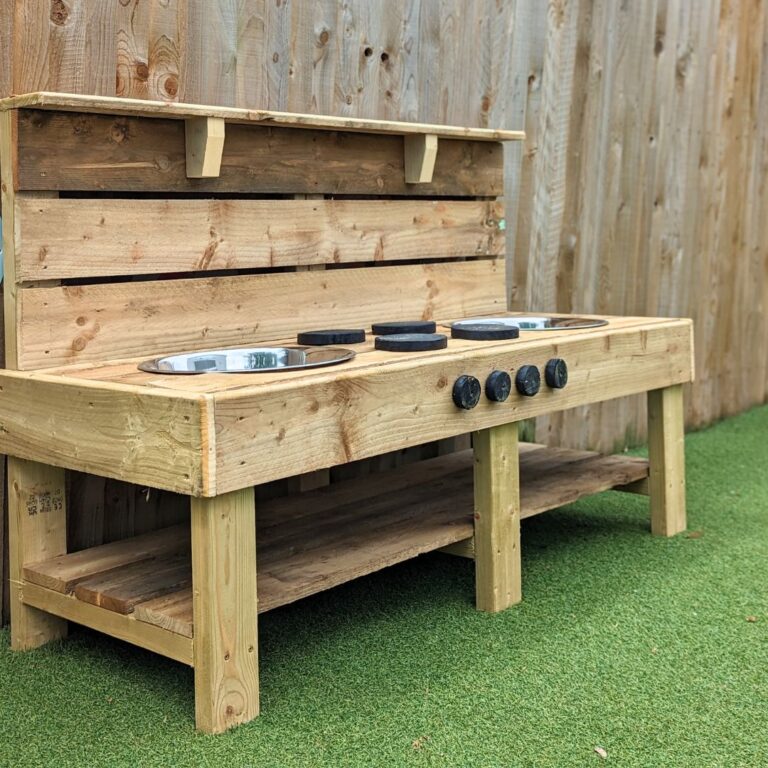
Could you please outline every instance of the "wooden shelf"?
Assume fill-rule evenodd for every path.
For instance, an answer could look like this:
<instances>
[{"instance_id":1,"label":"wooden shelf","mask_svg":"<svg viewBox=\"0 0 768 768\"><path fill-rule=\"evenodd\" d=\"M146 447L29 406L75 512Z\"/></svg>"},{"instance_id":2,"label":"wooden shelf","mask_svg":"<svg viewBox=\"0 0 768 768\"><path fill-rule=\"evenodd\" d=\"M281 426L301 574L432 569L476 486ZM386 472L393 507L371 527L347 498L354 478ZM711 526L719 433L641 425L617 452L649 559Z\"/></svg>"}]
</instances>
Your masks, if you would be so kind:
<instances>
[{"instance_id":1,"label":"wooden shelf","mask_svg":"<svg viewBox=\"0 0 768 768\"><path fill-rule=\"evenodd\" d=\"M481 141L519 141L525 138L525 131L456 126L300 113L295 113L136 99L49 92L34 92L0 100L0 110L28 108L178 119L201 118L219 119L235 123L246 123L292 127L403 135L427 134L450 139L465 139Z\"/></svg>"},{"instance_id":2,"label":"wooden shelf","mask_svg":"<svg viewBox=\"0 0 768 768\"><path fill-rule=\"evenodd\" d=\"M257 508L259 612L267 611L426 552L470 541L473 533L473 454L469 450L301 494L265 502ZM23 568L25 582L69 598L50 601L54 613L58 604L67 606L67 618L78 620L72 604L85 603L90 616L94 606L188 637L193 637L189 529L183 525L59 557ZM532 516L591 494L616 487L642 492L649 468L645 459L522 444L520 461L522 518Z\"/></svg>"}]
</instances>

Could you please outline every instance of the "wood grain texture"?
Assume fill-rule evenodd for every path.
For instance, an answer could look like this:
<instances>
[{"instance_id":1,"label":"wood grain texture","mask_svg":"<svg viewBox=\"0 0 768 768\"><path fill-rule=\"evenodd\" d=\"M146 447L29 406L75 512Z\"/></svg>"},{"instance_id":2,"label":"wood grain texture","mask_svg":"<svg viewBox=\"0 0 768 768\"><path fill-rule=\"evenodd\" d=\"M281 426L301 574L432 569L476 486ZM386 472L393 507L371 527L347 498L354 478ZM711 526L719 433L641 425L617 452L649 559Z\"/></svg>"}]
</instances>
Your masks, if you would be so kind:
<instances>
[{"instance_id":1,"label":"wood grain texture","mask_svg":"<svg viewBox=\"0 0 768 768\"><path fill-rule=\"evenodd\" d=\"M49 92L42 91L0 100L0 110L31 109L95 114L188 120L202 119L254 125L285 126L310 129L404 136L426 135L455 140L460 139L494 142L524 139L524 132L518 131L424 123L344 117L327 114L280 112L150 100L140 97L107 97Z\"/></svg>"},{"instance_id":2,"label":"wood grain texture","mask_svg":"<svg viewBox=\"0 0 768 768\"><path fill-rule=\"evenodd\" d=\"M672 536L684 531L686 527L686 495L684 443L684 415L683 386L677 386L653 390L648 393L648 418L650 475L648 491L650 498L652 532L657 535Z\"/></svg>"},{"instance_id":3,"label":"wood grain texture","mask_svg":"<svg viewBox=\"0 0 768 768\"><path fill-rule=\"evenodd\" d=\"M20 224L15 249L17 282L47 279L251 268L266 268L475 256L504 256L503 204L493 201L444 201L246 200L203 200L191 199L149 200L71 199L42 199L18 193L16 199Z\"/></svg>"},{"instance_id":4,"label":"wood grain texture","mask_svg":"<svg viewBox=\"0 0 768 768\"><path fill-rule=\"evenodd\" d=\"M549 336L527 331L525 338L499 342L454 342L447 350L402 356L372 349L372 344L339 369L311 369L303 372L166 377L136 371L136 361L114 365L74 366L49 373L5 372L0 374L0 402L4 416L0 425L0 449L24 456L43 456L53 464L196 495L207 496L360 459L599 400L691 380L691 325L686 320L619 318L604 328L591 331L562 331ZM548 359L559 355L569 360L569 386L564 390L542 390L536 398L514 397L502 404L484 400L472 411L457 410L450 397L450 382L468 372L484 381L492 370L516 371L524 362L543 369ZM305 429L309 417L314 429Z\"/></svg>"},{"instance_id":5,"label":"wood grain texture","mask_svg":"<svg viewBox=\"0 0 768 768\"><path fill-rule=\"evenodd\" d=\"M26 581L66 594L72 593L80 582L98 576L105 576L130 564L141 562L154 562L159 558L171 557L189 549L190 543L189 525L179 525L165 528L160 532L154 532L130 538L130 544L123 540L106 544L85 550L29 563L23 569L23 576Z\"/></svg>"},{"instance_id":6,"label":"wood grain texture","mask_svg":"<svg viewBox=\"0 0 768 768\"><path fill-rule=\"evenodd\" d=\"M188 179L186 172L185 124L183 120L19 109L18 190L220 193L308 193L377 195L466 196L498 196L503 192L503 151L501 143L460 140L446 141L438 155L431 183L412 185L405 182L403 138L399 136L229 124L218 178Z\"/></svg>"},{"instance_id":7,"label":"wood grain texture","mask_svg":"<svg viewBox=\"0 0 768 768\"><path fill-rule=\"evenodd\" d=\"M693 316L701 342L697 352L698 378L686 397L686 422L699 425L764 401L768 395L768 288L765 284L768 232L764 157L768 154L768 58L768 14L764 5L742 0L689 3L677 0L618 5L594 0L497 2L448 0L286 3L249 3L206 14L202 0L122 7L96 0L83 0L65 24L84 26L86 34L62 32L51 20L48 3L5 0L3 32L13 36L14 46L0 46L9 63L0 76L3 95L47 89L109 96L124 95L237 107L527 129L525 146L510 144L505 154L510 248L509 289L514 308ZM644 397L546 418L538 427L551 441L611 448L643 440L647 416Z\"/></svg>"},{"instance_id":8,"label":"wood grain texture","mask_svg":"<svg viewBox=\"0 0 768 768\"><path fill-rule=\"evenodd\" d=\"M8 463L10 568L11 604L11 647L15 650L27 650L66 636L68 627L65 621L24 603L21 592L24 566L30 563L54 558L66 552L66 496L64 470L13 457L8 457Z\"/></svg>"},{"instance_id":9,"label":"wood grain texture","mask_svg":"<svg viewBox=\"0 0 768 768\"><path fill-rule=\"evenodd\" d=\"M476 606L479 611L494 613L504 610L522 599L521 551L520 546L520 518L521 510L518 444L518 423L512 422L476 432L473 437L474 457L474 546L476 593Z\"/></svg>"},{"instance_id":10,"label":"wood grain texture","mask_svg":"<svg viewBox=\"0 0 768 768\"><path fill-rule=\"evenodd\" d=\"M670 325L612 332L609 338L591 333L550 342L507 343L503 350L489 345L461 352L397 361L373 357L369 367L295 379L289 390L274 385L249 392L245 389L214 394L217 441L216 483L220 491L295 473L296 466L309 471L472 431L652 388L655 381L686 382L691 376L690 325L682 320ZM565 390L540 392L536 398L514 397L500 407L486 399L470 411L459 412L450 400L449 384L468 372L483 382L493 369L514 371L523 363L536 365L541 369L556 354L569 360L569 384ZM308 434L305 423L311 415L313 428ZM285 416L275 420L275 412Z\"/></svg>"},{"instance_id":11,"label":"wood grain texture","mask_svg":"<svg viewBox=\"0 0 768 768\"><path fill-rule=\"evenodd\" d=\"M259 715L259 688L257 610L256 534L253 487L210 499L193 499L191 508L193 605L194 626L195 716L197 729L216 734Z\"/></svg>"},{"instance_id":12,"label":"wood grain texture","mask_svg":"<svg viewBox=\"0 0 768 768\"><path fill-rule=\"evenodd\" d=\"M193 662L193 651L190 639L178 634L167 632L160 628L143 622L136 621L133 616L121 614L79 601L72 595L67 595L30 583L24 583L17 592L26 607L37 609L52 617L61 617L56 621L67 620L75 622L111 636L134 644L191 666Z\"/></svg>"},{"instance_id":13,"label":"wood grain texture","mask_svg":"<svg viewBox=\"0 0 768 768\"><path fill-rule=\"evenodd\" d=\"M170 399L163 397L137 398L132 388L123 389L91 387L85 388L73 387L64 392L51 380L37 379L30 389L30 380L10 379L3 382L0 397L5 415L0 434L8 439L2 446L3 451L23 458L44 457L46 462L56 466L65 466L105 477L111 477L192 494L194 482L203 482L202 462L206 462L209 448L203 444L203 403L198 397ZM168 459L174 466L171 482L161 467ZM82 431L82 418L93 419L87 437ZM13 377L13 372L6 372L4 376Z\"/></svg>"},{"instance_id":14,"label":"wood grain texture","mask_svg":"<svg viewBox=\"0 0 768 768\"><path fill-rule=\"evenodd\" d=\"M512 304L515 308L660 315L680 314L694 318L697 336L696 381L686 392L686 424L699 425L765 401L768 394L768 309L765 274L768 269L765 167L768 126L768 8L745 1L692 4L681 0L623 5L582 0L565 4L549 3L543 61L540 49L528 53L535 93L529 95L520 197L510 239L514 238ZM646 434L646 398L635 398L541 419L537 431L554 442L611 450L642 441Z\"/></svg>"},{"instance_id":15,"label":"wood grain texture","mask_svg":"<svg viewBox=\"0 0 768 768\"><path fill-rule=\"evenodd\" d=\"M257 553L258 589L258 612L265 612L434 549L444 549L445 542L460 542L464 554L473 558L474 456L470 449L362 478L356 478L319 490L266 501L259 505ZM90 583L103 594L88 595L88 601L119 612L122 604L114 599L121 589L123 601L132 605L134 618L192 639L193 635L193 594L190 586L139 603L154 575L157 562L145 554L166 552L180 530L178 526L131 539L30 566L24 571L28 583L46 583L51 591L64 593L72 577L87 573L113 576ZM638 457L612 456L521 443L519 447L520 483L520 519L533 516L597 492L648 477L648 461ZM135 595L124 591L128 583L134 584ZM188 532L183 543L189 548ZM132 551L136 562L129 562Z\"/></svg>"},{"instance_id":16,"label":"wood grain texture","mask_svg":"<svg viewBox=\"0 0 768 768\"><path fill-rule=\"evenodd\" d=\"M463 262L342 269L322 273L306 272L102 284L71 287L26 288L19 291L19 369L32 369L82 361L112 359L248 344L281 338L296 331L332 327L365 327L382 318L401 319L476 315L501 309L505 298L499 276L504 267L496 259Z\"/></svg>"}]
</instances>

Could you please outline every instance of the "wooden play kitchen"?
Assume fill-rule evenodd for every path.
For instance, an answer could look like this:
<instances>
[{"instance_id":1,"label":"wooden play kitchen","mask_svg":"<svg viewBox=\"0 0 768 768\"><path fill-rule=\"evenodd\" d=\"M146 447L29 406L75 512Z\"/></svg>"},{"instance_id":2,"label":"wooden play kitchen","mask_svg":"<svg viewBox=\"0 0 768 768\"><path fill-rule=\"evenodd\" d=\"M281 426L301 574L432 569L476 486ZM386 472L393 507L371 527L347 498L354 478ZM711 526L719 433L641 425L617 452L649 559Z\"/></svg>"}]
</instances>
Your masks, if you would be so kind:
<instances>
[{"instance_id":1,"label":"wooden play kitchen","mask_svg":"<svg viewBox=\"0 0 768 768\"><path fill-rule=\"evenodd\" d=\"M522 139L522 133L42 93L0 101L0 155L4 240L6 357L8 370L0 371L0 451L8 456L13 649L29 649L65 635L69 619L193 666L197 727L214 733L258 715L257 614L437 548L475 558L477 609L498 612L521 600L520 519L612 487L650 495L651 531L670 536L685 529L682 384L693 379L691 322L680 318L555 318L506 312L501 141ZM65 470L78 470L189 496L190 522L76 552L67 552ZM518 443L518 422L533 416L639 392L648 392L650 460ZM474 447L364 477L254 504L254 486L471 432ZM407 327L377 327L397 320Z\"/></svg>"}]
</instances>

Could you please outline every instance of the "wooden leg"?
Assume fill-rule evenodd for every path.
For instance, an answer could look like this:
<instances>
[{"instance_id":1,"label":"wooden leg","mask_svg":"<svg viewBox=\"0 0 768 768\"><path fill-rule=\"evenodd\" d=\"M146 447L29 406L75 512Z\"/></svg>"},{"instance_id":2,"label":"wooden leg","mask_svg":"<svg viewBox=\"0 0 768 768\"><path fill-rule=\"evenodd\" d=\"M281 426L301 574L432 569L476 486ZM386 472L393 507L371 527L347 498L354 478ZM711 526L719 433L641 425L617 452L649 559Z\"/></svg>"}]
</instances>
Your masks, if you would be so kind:
<instances>
[{"instance_id":1,"label":"wooden leg","mask_svg":"<svg viewBox=\"0 0 768 768\"><path fill-rule=\"evenodd\" d=\"M684 446L684 413L682 384L648 392L648 430L650 471L649 484L652 534L664 536L672 536L685 530L686 521Z\"/></svg>"},{"instance_id":2,"label":"wooden leg","mask_svg":"<svg viewBox=\"0 0 768 768\"><path fill-rule=\"evenodd\" d=\"M66 553L66 520L65 473L62 469L8 456L9 557L11 600L11 647L15 650L27 650L67 635L67 621L22 603L23 581L23 569L26 564L49 559Z\"/></svg>"},{"instance_id":3,"label":"wooden leg","mask_svg":"<svg viewBox=\"0 0 768 768\"><path fill-rule=\"evenodd\" d=\"M256 556L254 491L251 487L212 498L192 498L191 503L191 538L192 544L195 698L196 725L202 731L217 733L256 717L259 711Z\"/></svg>"},{"instance_id":4,"label":"wooden leg","mask_svg":"<svg viewBox=\"0 0 768 768\"><path fill-rule=\"evenodd\" d=\"M519 495L518 424L510 423L477 432L474 436L474 453L476 598L477 610L490 612L498 612L521 600L520 506Z\"/></svg>"}]
</instances>

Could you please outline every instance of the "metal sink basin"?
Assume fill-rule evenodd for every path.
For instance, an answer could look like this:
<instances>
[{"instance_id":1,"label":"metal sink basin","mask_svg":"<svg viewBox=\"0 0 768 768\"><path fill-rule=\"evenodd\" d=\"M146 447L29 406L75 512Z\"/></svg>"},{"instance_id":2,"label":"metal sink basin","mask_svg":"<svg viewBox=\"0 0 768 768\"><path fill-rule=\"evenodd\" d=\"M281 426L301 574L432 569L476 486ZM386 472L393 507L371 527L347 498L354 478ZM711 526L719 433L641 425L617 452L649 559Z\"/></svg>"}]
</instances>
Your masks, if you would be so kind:
<instances>
[{"instance_id":1,"label":"metal sink basin","mask_svg":"<svg viewBox=\"0 0 768 768\"><path fill-rule=\"evenodd\" d=\"M521 315L515 316L487 317L466 319L452 323L451 327L461 327L467 325L490 324L499 324L509 326L513 326L525 331L536 331L582 329L594 328L608 325L608 320L581 317L545 315Z\"/></svg>"},{"instance_id":2,"label":"metal sink basin","mask_svg":"<svg viewBox=\"0 0 768 768\"><path fill-rule=\"evenodd\" d=\"M252 373L299 370L337 364L350 360L355 356L355 352L347 349L331 347L321 348L297 346L293 347L262 347L210 350L160 357L144 361L137 367L144 372L162 374L195 375L207 373Z\"/></svg>"}]
</instances>

